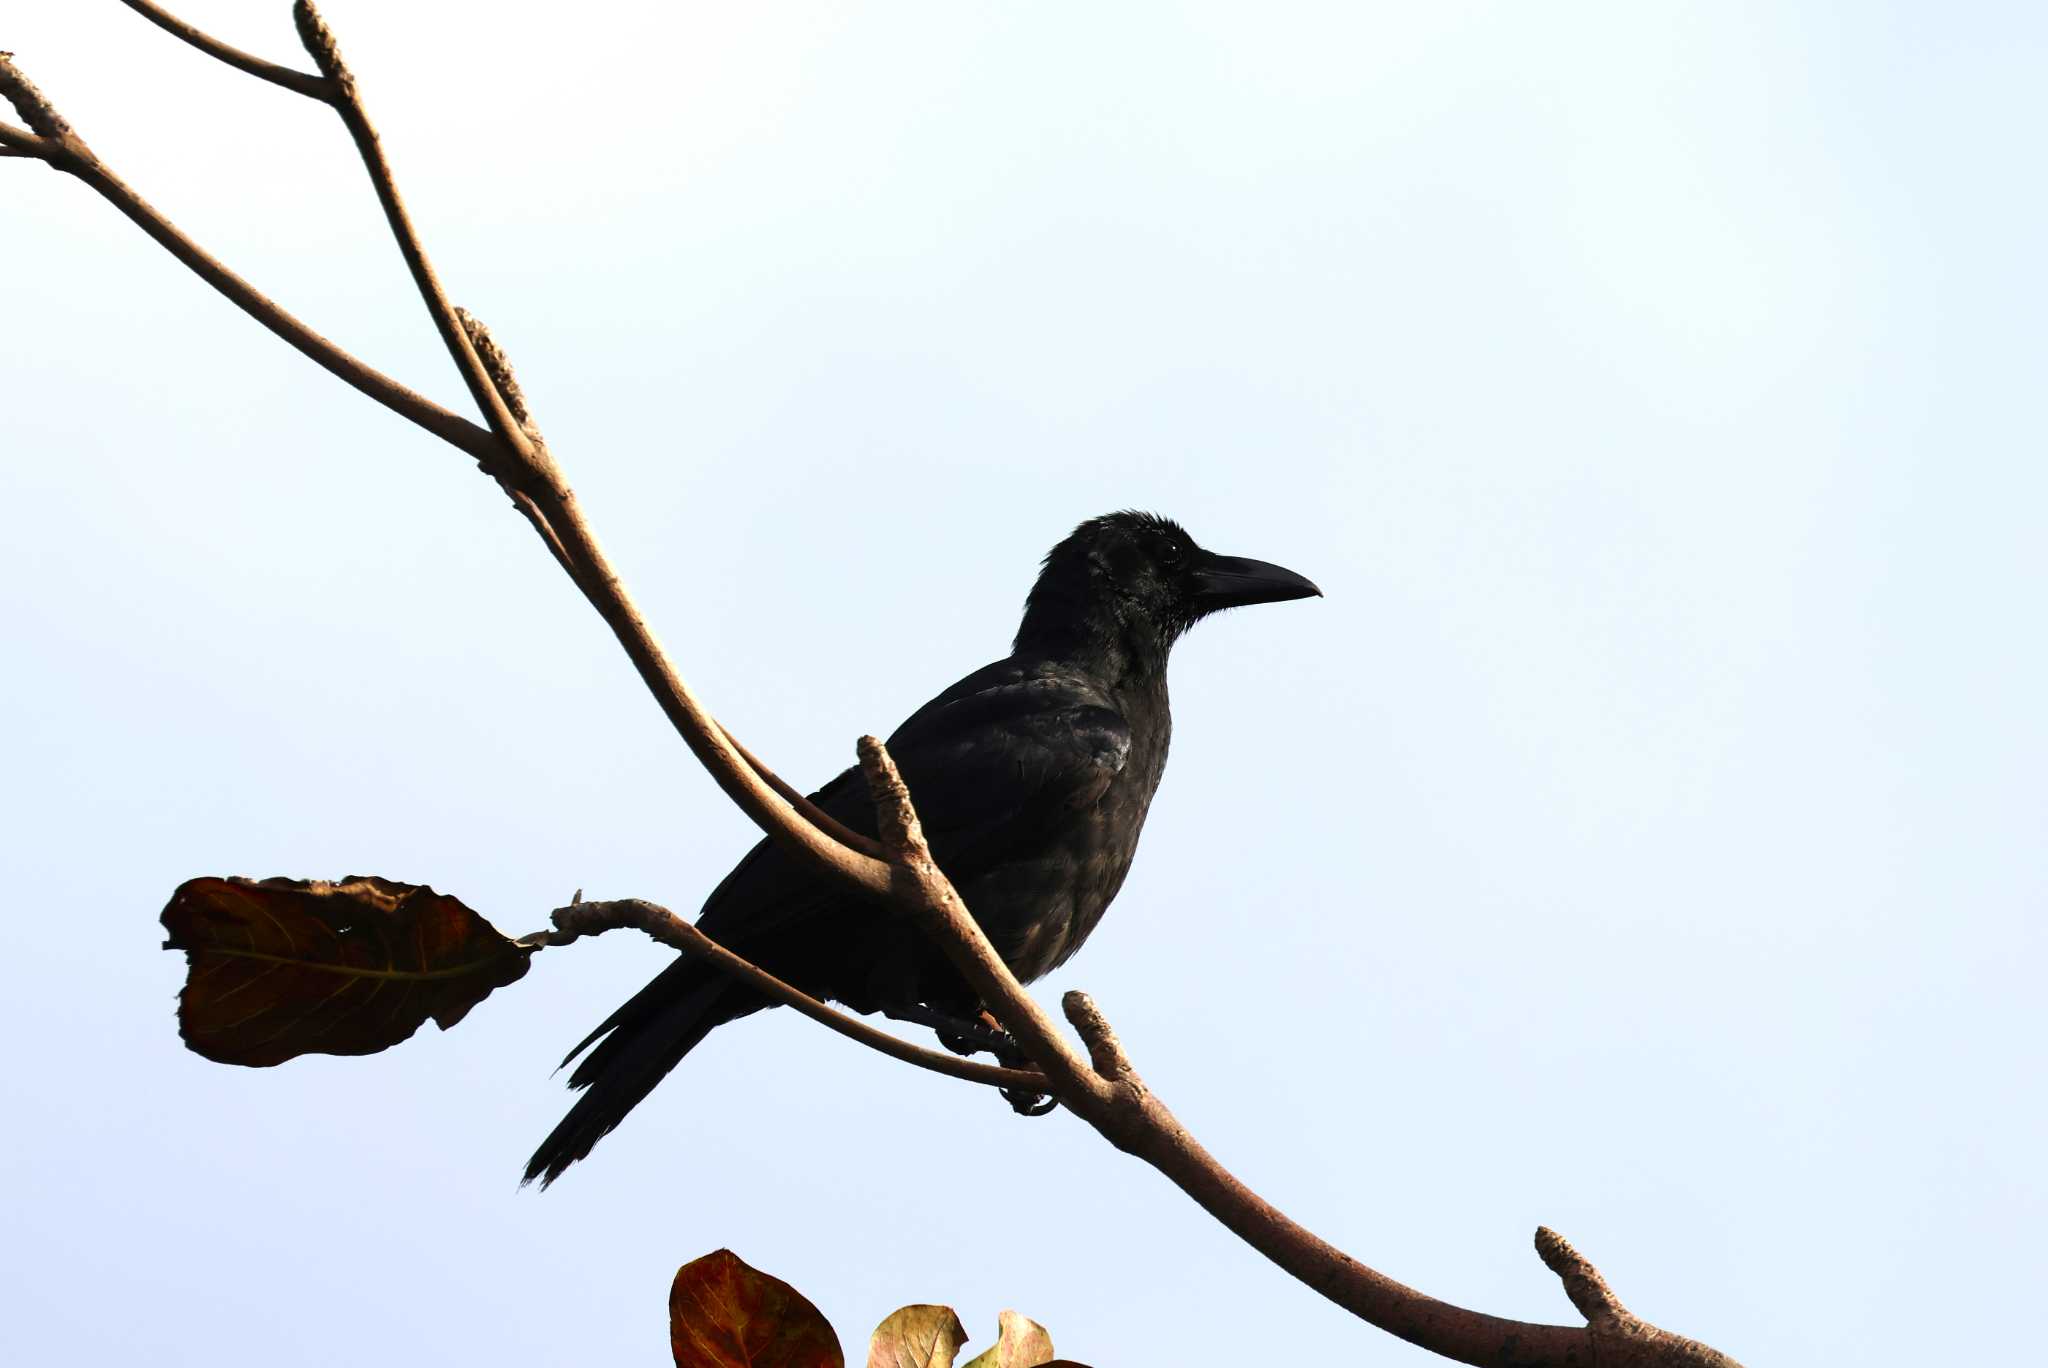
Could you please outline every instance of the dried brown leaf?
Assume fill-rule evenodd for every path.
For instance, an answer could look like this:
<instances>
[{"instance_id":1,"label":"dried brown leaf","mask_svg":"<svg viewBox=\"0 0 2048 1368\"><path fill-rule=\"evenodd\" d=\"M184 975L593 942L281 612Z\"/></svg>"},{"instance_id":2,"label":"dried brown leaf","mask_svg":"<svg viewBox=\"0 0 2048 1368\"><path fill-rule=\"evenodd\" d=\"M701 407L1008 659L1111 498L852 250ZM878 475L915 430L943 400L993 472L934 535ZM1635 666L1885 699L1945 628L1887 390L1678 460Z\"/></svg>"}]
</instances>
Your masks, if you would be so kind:
<instances>
[{"instance_id":1,"label":"dried brown leaf","mask_svg":"<svg viewBox=\"0 0 2048 1368\"><path fill-rule=\"evenodd\" d=\"M968 1337L952 1308L927 1304L903 1306L889 1316L872 1332L866 1368L953 1368L956 1356Z\"/></svg>"},{"instance_id":2,"label":"dried brown leaf","mask_svg":"<svg viewBox=\"0 0 2048 1368\"><path fill-rule=\"evenodd\" d=\"M999 1335L997 1343L969 1362L964 1368L1040 1368L1053 1362L1054 1348L1049 1334L1042 1326L1012 1310L1003 1310L999 1316Z\"/></svg>"},{"instance_id":3,"label":"dried brown leaf","mask_svg":"<svg viewBox=\"0 0 2048 1368\"><path fill-rule=\"evenodd\" d=\"M683 1265L671 1286L670 1307L672 1348L677 1368L844 1368L844 1357L834 1332L817 1308L788 1284L751 1267L725 1248Z\"/></svg>"},{"instance_id":4,"label":"dried brown leaf","mask_svg":"<svg viewBox=\"0 0 2048 1368\"><path fill-rule=\"evenodd\" d=\"M484 996L524 975L534 948L511 941L461 902L432 889L355 875L338 883L278 879L198 878L179 886L162 913L167 948L186 951L188 976L179 1001L180 1032L190 1050L221 1063L267 1067L307 1053L358 1055L379 1052L407 1039L430 1017L445 1030L457 1024Z\"/></svg>"}]
</instances>

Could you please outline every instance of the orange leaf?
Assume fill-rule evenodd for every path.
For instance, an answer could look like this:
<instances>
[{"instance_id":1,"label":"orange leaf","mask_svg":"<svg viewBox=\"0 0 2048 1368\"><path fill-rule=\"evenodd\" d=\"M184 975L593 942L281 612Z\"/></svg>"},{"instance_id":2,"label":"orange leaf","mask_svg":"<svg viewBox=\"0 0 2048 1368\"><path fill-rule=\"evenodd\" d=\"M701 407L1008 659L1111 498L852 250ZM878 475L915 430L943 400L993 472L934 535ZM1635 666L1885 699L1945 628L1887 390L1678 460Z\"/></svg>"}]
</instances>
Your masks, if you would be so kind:
<instances>
[{"instance_id":1,"label":"orange leaf","mask_svg":"<svg viewBox=\"0 0 2048 1368\"><path fill-rule=\"evenodd\" d=\"M675 1276L670 1295L671 1337L676 1368L844 1368L844 1357L834 1332L817 1308L789 1285L746 1264L729 1250L721 1249L684 1265Z\"/></svg>"},{"instance_id":2,"label":"orange leaf","mask_svg":"<svg viewBox=\"0 0 2048 1368\"><path fill-rule=\"evenodd\" d=\"M187 952L187 980L179 1001L179 1029L189 1049L219 1063L272 1066L308 1052L355 1055L379 1052L407 1039L430 1017L447 1030L492 991L523 976L534 948L508 939L459 901L426 888L353 875L340 882L198 878L179 886L162 913L167 948Z\"/></svg>"}]
</instances>

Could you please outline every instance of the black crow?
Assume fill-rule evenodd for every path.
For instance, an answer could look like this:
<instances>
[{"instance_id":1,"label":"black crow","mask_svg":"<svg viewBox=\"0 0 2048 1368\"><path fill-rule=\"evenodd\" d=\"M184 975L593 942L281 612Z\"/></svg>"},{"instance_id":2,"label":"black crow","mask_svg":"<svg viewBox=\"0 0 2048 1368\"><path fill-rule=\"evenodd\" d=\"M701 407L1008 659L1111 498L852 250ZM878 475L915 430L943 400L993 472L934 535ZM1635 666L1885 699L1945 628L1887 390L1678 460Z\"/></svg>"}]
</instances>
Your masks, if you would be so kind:
<instances>
[{"instance_id":1,"label":"black crow","mask_svg":"<svg viewBox=\"0 0 2048 1368\"><path fill-rule=\"evenodd\" d=\"M888 740L937 860L1012 971L1028 983L1062 963L1085 941L1125 879L1166 760L1171 726L1166 674L1169 649L1197 620L1219 609L1319 595L1313 582L1279 566L1204 552L1175 522L1152 515L1122 511L1085 522L1048 554L1027 602L1011 655L965 677L914 713ZM971 1018L982 1006L939 949L903 916L826 882L763 839L708 896L697 925L711 937L791 984L861 1011ZM713 1028L773 1004L710 965L683 955L610 1016L568 1056L588 1051L569 1079L583 1094L531 1158L525 1178L551 1182L620 1122ZM874 810L858 769L848 769L812 797L819 807L853 830L875 834Z\"/></svg>"}]
</instances>

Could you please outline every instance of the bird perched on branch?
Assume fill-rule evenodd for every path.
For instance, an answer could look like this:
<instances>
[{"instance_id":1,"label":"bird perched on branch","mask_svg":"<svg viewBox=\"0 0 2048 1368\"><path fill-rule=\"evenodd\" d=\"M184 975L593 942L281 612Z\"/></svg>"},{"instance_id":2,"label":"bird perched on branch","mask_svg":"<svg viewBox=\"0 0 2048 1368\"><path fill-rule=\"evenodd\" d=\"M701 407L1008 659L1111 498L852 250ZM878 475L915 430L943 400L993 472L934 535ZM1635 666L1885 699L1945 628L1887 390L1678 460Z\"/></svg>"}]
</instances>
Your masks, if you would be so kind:
<instances>
[{"instance_id":1,"label":"bird perched on branch","mask_svg":"<svg viewBox=\"0 0 2048 1368\"><path fill-rule=\"evenodd\" d=\"M1165 668L1172 645L1198 620L1221 609L1320 595L1309 579L1270 563L1210 554L1170 519L1122 511L1085 522L1050 552L1029 595L1011 654L963 678L914 713L887 741L912 796L935 858L1012 972L1022 981L1036 980L1072 956L1091 932L1125 880L1167 756L1171 724ZM972 1018L982 1005L939 950L904 915L835 886L763 840L711 891L697 924L710 937L810 995L914 1019ZM529 1161L525 1179L551 1182L609 1132L714 1028L773 1004L711 965L684 955L609 1016L564 1062L583 1054L569 1081L584 1093ZM858 770L848 769L811 797L820 808L851 829L873 836L876 816Z\"/></svg>"}]
</instances>

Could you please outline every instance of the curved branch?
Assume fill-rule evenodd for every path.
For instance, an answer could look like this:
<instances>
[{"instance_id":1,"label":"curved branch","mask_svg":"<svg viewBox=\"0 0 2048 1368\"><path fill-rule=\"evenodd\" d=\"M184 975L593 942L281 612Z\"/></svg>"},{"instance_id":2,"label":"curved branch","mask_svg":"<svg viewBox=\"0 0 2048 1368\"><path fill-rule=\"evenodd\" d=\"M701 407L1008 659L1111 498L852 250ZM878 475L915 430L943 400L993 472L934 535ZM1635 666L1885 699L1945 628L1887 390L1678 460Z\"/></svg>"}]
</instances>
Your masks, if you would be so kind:
<instances>
[{"instance_id":1,"label":"curved branch","mask_svg":"<svg viewBox=\"0 0 2048 1368\"><path fill-rule=\"evenodd\" d=\"M331 103L332 90L321 77L269 62L226 44L167 12L149 0L120 0L126 5L161 28L201 51L248 74L323 103Z\"/></svg>"},{"instance_id":2,"label":"curved branch","mask_svg":"<svg viewBox=\"0 0 2048 1368\"><path fill-rule=\"evenodd\" d=\"M1596 1272L1553 1232L1538 1232L1539 1252L1566 1280L1567 1291L1590 1323L1584 1327L1528 1323L1505 1319L1442 1302L1360 1263L1294 1221L1255 1193L1211 1155L1144 1084L1102 1013L1084 993L1071 992L1063 999L1066 1014L1088 1050L1084 1060L1005 966L931 855L907 789L885 745L865 736L857 747L889 858L896 901L916 918L1039 1067L1065 1104L1117 1147L1149 1163L1234 1233L1306 1285L1371 1324L1453 1361L1492 1368L1570 1368L1596 1362L1603 1368L1740 1368L1720 1352L1656 1328L1624 1312Z\"/></svg>"},{"instance_id":3,"label":"curved branch","mask_svg":"<svg viewBox=\"0 0 2048 1368\"><path fill-rule=\"evenodd\" d=\"M556 931L522 938L521 944L557 946L620 927L634 927L675 950L700 956L782 1004L787 1005L836 1032L881 1053L932 1072L995 1087L1043 1091L1048 1081L1037 1071L998 1067L920 1047L839 1011L792 986L721 945L691 923L659 905L638 898L608 901L576 901L551 913Z\"/></svg>"}]
</instances>

